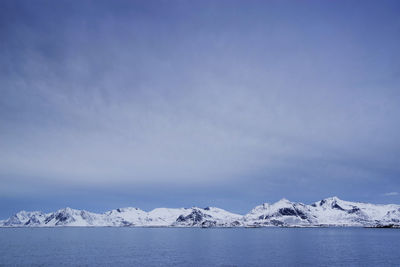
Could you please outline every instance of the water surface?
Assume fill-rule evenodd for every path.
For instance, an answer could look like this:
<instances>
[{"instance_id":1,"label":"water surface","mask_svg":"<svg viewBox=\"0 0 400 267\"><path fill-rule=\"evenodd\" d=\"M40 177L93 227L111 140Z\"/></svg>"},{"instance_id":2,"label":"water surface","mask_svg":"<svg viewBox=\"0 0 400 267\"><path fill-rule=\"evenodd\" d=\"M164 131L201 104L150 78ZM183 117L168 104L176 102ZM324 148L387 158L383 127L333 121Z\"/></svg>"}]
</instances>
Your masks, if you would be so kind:
<instances>
[{"instance_id":1,"label":"water surface","mask_svg":"<svg viewBox=\"0 0 400 267\"><path fill-rule=\"evenodd\" d=\"M105 266L118 265L141 266L400 266L400 230L394 229L333 228L257 228L253 229L233 228L222 229L218 228L205 229L189 228L69 228L0 228L0 265L67 265Z\"/></svg>"}]
</instances>

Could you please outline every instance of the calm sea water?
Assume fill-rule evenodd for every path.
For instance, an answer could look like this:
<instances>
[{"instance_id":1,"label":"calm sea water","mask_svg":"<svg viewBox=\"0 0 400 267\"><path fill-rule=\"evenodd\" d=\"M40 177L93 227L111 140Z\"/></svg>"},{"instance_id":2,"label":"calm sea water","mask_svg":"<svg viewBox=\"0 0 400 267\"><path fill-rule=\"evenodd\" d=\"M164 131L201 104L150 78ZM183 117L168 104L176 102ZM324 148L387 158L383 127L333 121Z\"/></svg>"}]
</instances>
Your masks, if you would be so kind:
<instances>
[{"instance_id":1,"label":"calm sea water","mask_svg":"<svg viewBox=\"0 0 400 267\"><path fill-rule=\"evenodd\" d=\"M281 228L237 229L148 228L2 228L0 232L0 265L47 265L114 266L118 265L141 266L400 266L400 230L392 229L334 228Z\"/></svg>"}]
</instances>

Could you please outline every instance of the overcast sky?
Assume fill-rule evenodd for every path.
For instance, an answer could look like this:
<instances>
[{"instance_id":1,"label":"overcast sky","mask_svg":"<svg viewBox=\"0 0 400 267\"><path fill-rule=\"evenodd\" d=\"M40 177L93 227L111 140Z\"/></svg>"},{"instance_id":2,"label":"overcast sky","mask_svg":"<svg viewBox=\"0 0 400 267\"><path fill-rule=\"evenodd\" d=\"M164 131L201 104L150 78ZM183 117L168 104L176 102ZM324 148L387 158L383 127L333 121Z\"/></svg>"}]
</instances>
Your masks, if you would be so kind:
<instances>
[{"instance_id":1,"label":"overcast sky","mask_svg":"<svg viewBox=\"0 0 400 267\"><path fill-rule=\"evenodd\" d=\"M282 198L309 203L334 195L346 200L382 203L400 203L400 38L400 1L27 1L2 0L0 4L0 218L4 218L21 209L50 211L67 206L95 211L131 206L148 210L157 207L217 206L243 214L262 202L273 202Z\"/></svg>"}]
</instances>

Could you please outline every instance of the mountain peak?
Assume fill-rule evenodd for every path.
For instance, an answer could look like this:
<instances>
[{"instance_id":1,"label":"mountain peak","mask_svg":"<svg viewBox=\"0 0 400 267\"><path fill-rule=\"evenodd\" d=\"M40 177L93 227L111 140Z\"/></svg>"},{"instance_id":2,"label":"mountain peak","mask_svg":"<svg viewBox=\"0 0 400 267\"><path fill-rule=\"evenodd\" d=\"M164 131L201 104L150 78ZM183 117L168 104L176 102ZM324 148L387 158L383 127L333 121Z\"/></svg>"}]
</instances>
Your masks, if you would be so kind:
<instances>
[{"instance_id":1,"label":"mountain peak","mask_svg":"<svg viewBox=\"0 0 400 267\"><path fill-rule=\"evenodd\" d=\"M334 197L329 197L321 200L315 203L315 204L319 206L323 206L327 204L330 205L332 205L332 203L342 202L343 201L336 196L332 196Z\"/></svg>"},{"instance_id":2,"label":"mountain peak","mask_svg":"<svg viewBox=\"0 0 400 267\"><path fill-rule=\"evenodd\" d=\"M79 210L68 207L64 207L66 208L60 209L58 210L57 213L70 214L78 213L83 211L85 210Z\"/></svg>"},{"instance_id":3,"label":"mountain peak","mask_svg":"<svg viewBox=\"0 0 400 267\"><path fill-rule=\"evenodd\" d=\"M293 204L292 202L285 198L283 198L278 201L272 204L275 206L278 205L289 205Z\"/></svg>"},{"instance_id":4,"label":"mountain peak","mask_svg":"<svg viewBox=\"0 0 400 267\"><path fill-rule=\"evenodd\" d=\"M333 196L326 199L329 200L336 201L340 201L342 200L337 197L337 196Z\"/></svg>"}]
</instances>

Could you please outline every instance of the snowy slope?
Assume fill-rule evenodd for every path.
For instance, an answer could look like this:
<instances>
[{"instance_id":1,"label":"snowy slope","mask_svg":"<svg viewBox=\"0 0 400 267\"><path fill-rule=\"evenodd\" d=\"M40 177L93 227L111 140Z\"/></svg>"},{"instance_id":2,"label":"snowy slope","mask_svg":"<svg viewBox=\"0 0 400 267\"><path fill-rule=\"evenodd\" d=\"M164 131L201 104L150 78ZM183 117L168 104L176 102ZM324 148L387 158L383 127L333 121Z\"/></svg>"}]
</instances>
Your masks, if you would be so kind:
<instances>
[{"instance_id":1,"label":"snowy slope","mask_svg":"<svg viewBox=\"0 0 400 267\"><path fill-rule=\"evenodd\" d=\"M214 226L223 227L231 227L238 226L242 225L241 221L243 216L238 214L231 213L225 210L219 208L211 207L203 208L205 209L194 207L189 214L185 215L184 214L180 215L172 225L175 226L184 226L188 227L192 226L203 227L216 227Z\"/></svg>"},{"instance_id":2,"label":"snowy slope","mask_svg":"<svg viewBox=\"0 0 400 267\"><path fill-rule=\"evenodd\" d=\"M343 201L336 197L330 197L309 205L291 202L285 199L283 199L271 205L266 203L255 208L244 216L245 225L250 226L268 226L272 225L279 226L366 226L387 225L391 224L400 225L400 205L388 204L390 205L380 205L364 203Z\"/></svg>"},{"instance_id":3,"label":"snowy slope","mask_svg":"<svg viewBox=\"0 0 400 267\"><path fill-rule=\"evenodd\" d=\"M24 225L34 226L43 224L44 221L47 216L47 215L41 212L37 211L30 212L24 211L20 211L12 216L8 219L6 220L0 221L0 226L26 226Z\"/></svg>"},{"instance_id":4,"label":"snowy slope","mask_svg":"<svg viewBox=\"0 0 400 267\"><path fill-rule=\"evenodd\" d=\"M20 211L8 219L0 221L0 227L49 227L72 226L86 226L90 227L105 226L120 227L124 226L135 227L255 227L278 226L292 227L317 226L391 226L400 227L400 205L379 205L364 203L344 201L336 197L330 197L309 205L283 199L273 204L265 203L254 208L246 215L235 214L216 207L198 208L199 207L173 209L169 208L157 208L151 211L147 212L140 209L131 207L115 209L101 214L76 209L66 208L50 213Z\"/></svg>"},{"instance_id":5,"label":"snowy slope","mask_svg":"<svg viewBox=\"0 0 400 267\"><path fill-rule=\"evenodd\" d=\"M311 214L308 206L301 203L293 203L286 199L282 199L275 203L271 204L265 203L261 205L256 207L247 214L244 218L245 225L250 226L288 226L292 225L301 226L307 226L311 224L315 224L317 222L313 215Z\"/></svg>"},{"instance_id":6,"label":"snowy slope","mask_svg":"<svg viewBox=\"0 0 400 267\"><path fill-rule=\"evenodd\" d=\"M337 225L370 226L380 223L399 223L395 220L400 218L396 212L400 209L400 205L395 205L391 204L387 205L380 205L364 203L343 201L336 197L333 197L322 200L311 205L311 210L314 215L318 217L319 224L328 225Z\"/></svg>"}]
</instances>

